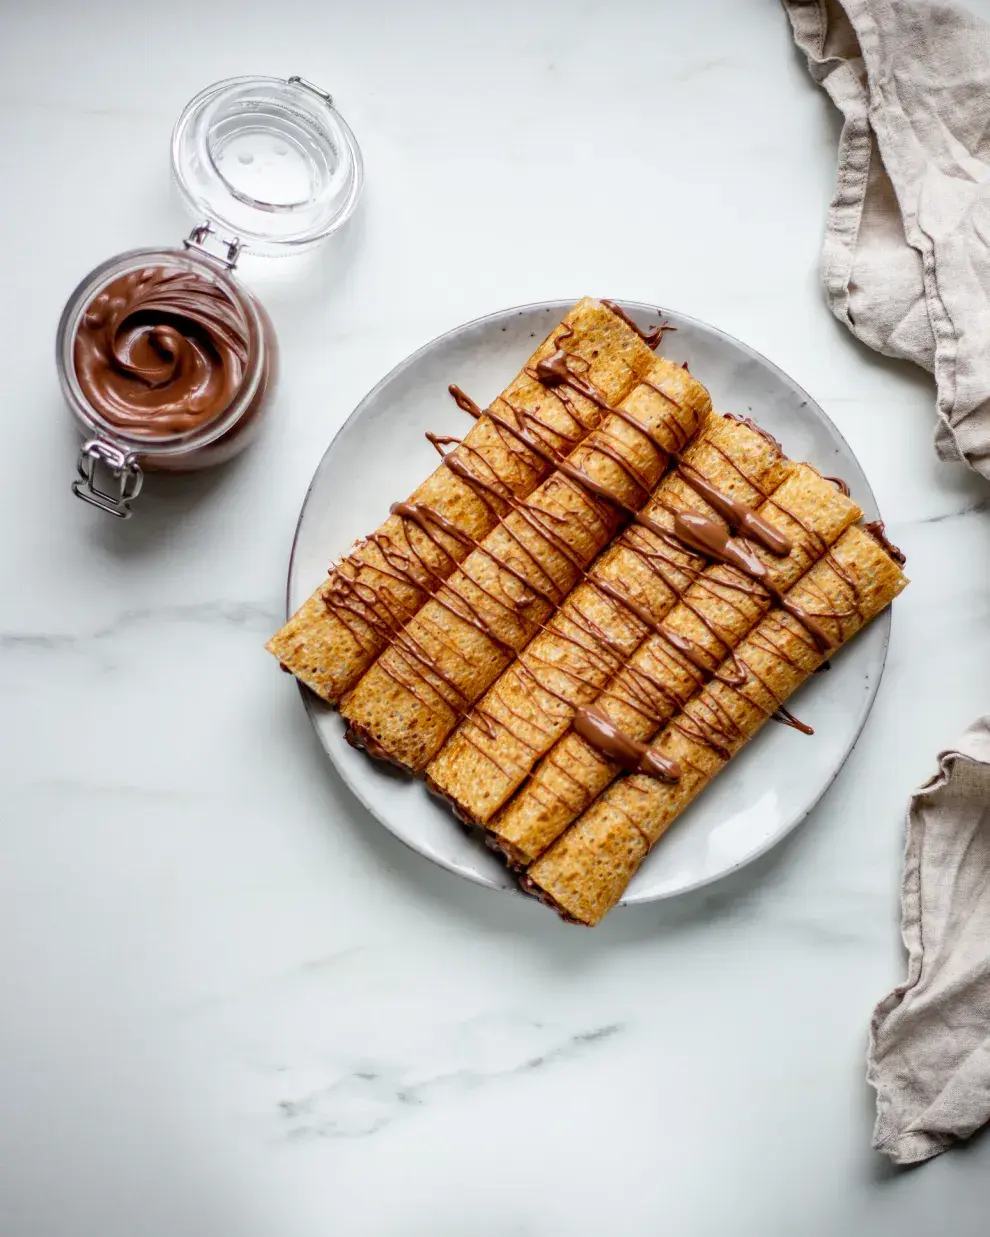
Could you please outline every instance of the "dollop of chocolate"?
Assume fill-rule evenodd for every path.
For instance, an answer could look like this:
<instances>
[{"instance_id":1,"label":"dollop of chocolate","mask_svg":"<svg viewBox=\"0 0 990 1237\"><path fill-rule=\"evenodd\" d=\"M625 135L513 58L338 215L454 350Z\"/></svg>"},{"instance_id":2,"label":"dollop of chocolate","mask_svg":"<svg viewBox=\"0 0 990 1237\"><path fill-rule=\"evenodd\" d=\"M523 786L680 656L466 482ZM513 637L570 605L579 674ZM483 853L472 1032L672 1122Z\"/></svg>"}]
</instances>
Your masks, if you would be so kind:
<instances>
[{"instance_id":1,"label":"dollop of chocolate","mask_svg":"<svg viewBox=\"0 0 990 1237\"><path fill-rule=\"evenodd\" d=\"M84 311L74 339L74 365L83 394L102 419L134 436L153 438L189 432L206 424L229 408L241 387L249 358L251 335L246 310L219 283L202 274L178 268L150 267L125 273L103 288Z\"/></svg>"},{"instance_id":2,"label":"dollop of chocolate","mask_svg":"<svg viewBox=\"0 0 990 1237\"><path fill-rule=\"evenodd\" d=\"M592 705L577 708L572 724L575 731L583 740L609 760L618 764L628 772L637 773L667 781L678 781L682 772L678 763L659 752L623 733L603 710Z\"/></svg>"}]
</instances>

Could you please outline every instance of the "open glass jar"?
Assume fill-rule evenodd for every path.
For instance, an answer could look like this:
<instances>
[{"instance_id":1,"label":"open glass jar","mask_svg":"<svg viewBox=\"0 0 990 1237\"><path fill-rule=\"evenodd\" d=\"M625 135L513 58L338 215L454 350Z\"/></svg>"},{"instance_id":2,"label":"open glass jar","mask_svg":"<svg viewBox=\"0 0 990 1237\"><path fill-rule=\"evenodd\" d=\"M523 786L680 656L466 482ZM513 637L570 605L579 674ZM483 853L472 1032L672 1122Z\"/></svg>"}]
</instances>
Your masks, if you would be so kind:
<instances>
[{"instance_id":1,"label":"open glass jar","mask_svg":"<svg viewBox=\"0 0 990 1237\"><path fill-rule=\"evenodd\" d=\"M206 89L186 106L172 133L172 169L183 198L198 223L181 248L139 249L109 259L84 278L67 302L57 330L56 361L63 394L84 436L73 491L82 499L119 518L128 518L146 471L190 471L228 460L250 442L273 392L278 348L271 322L261 303L232 276L241 252L273 256L309 249L338 229L354 211L363 183L361 154L353 135L326 92L299 78L242 77L221 82Z\"/></svg>"}]
</instances>

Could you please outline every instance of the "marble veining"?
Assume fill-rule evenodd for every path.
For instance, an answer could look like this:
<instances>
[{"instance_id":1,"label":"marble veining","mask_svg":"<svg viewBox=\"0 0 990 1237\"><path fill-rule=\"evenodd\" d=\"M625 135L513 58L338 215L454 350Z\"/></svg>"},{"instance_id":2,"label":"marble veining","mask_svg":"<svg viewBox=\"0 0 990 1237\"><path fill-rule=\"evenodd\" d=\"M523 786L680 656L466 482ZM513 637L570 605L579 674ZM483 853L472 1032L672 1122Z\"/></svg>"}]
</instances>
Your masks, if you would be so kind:
<instances>
[{"instance_id":1,"label":"marble veining","mask_svg":"<svg viewBox=\"0 0 990 1237\"><path fill-rule=\"evenodd\" d=\"M15 649L36 649L51 650L75 647L93 642L111 640L133 628L165 623L220 624L266 634L283 619L278 605L250 602L217 601L188 604L124 610L110 622L91 631L79 633L49 633L22 631L0 631L0 647Z\"/></svg>"},{"instance_id":2,"label":"marble veining","mask_svg":"<svg viewBox=\"0 0 990 1237\"><path fill-rule=\"evenodd\" d=\"M517 1078L582 1056L594 1046L617 1035L623 1029L617 1023L571 1034L567 1039L517 1063L496 1069L463 1068L420 1079L409 1079L407 1071L375 1060L365 1061L327 1086L298 1098L279 1100L277 1105L287 1139L342 1138L362 1137L375 1133L415 1109L443 1102L445 1097L463 1098L467 1093L507 1078Z\"/></svg>"}]
</instances>

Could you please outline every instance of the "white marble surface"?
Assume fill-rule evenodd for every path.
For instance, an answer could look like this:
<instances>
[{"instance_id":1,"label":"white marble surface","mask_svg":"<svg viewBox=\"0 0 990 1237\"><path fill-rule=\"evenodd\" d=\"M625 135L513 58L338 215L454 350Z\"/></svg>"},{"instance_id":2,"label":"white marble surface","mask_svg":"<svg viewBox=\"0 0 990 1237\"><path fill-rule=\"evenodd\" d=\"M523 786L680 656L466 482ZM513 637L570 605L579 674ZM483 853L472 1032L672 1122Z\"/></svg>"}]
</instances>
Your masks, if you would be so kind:
<instances>
[{"instance_id":1,"label":"white marble surface","mask_svg":"<svg viewBox=\"0 0 990 1237\"><path fill-rule=\"evenodd\" d=\"M906 795L933 771L935 754L989 704L990 489L932 455L932 389L926 376L869 354L828 317L815 269L834 164L835 119L793 51L782 12L766 2L461 4L408 0L132 5L35 2L0 13L4 246L0 637L2 861L0 865L0 1229L5 1237L435 1237L611 1234L770 1237L987 1232L988 1137L915 1172L894 1175L870 1149L871 1099L862 1077L870 1006L901 976L896 894ZM887 674L861 743L821 805L788 842L732 881L671 904L616 913L593 934L566 928L537 906L482 890L425 864L363 815L323 760L295 691L260 648L279 618L290 536L306 483L328 440L362 394L411 349L454 324L498 306L589 291L665 303L724 327L771 357L817 397L857 450L915 582L897 605ZM320 262L293 282L284 267L258 277L283 342L284 380L268 436L241 461L215 476L150 485L134 522L115 526L69 496L75 445L51 367L54 323L73 282L112 251L180 236L186 224L167 184L170 124L186 99L208 81L240 72L300 73L334 89L365 150L369 186L360 216Z\"/></svg>"}]
</instances>

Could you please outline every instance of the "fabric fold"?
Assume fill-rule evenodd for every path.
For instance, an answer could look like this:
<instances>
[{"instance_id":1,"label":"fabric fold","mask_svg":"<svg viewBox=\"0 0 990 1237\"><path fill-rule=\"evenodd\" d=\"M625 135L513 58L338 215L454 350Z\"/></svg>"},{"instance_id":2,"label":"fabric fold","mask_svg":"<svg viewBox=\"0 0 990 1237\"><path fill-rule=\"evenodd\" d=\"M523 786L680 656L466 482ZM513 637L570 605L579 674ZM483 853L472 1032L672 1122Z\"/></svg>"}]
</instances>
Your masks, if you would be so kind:
<instances>
[{"instance_id":1,"label":"fabric fold","mask_svg":"<svg viewBox=\"0 0 990 1237\"><path fill-rule=\"evenodd\" d=\"M919 1163L969 1137L990 1119L990 716L984 716L971 726L954 749L939 754L939 772L912 796L907 815L907 838L902 893L902 935L908 954L907 978L877 1005L872 1018L867 1078L878 1095L874 1145L900 1164Z\"/></svg>"},{"instance_id":2,"label":"fabric fold","mask_svg":"<svg viewBox=\"0 0 990 1237\"><path fill-rule=\"evenodd\" d=\"M952 4L918 0L783 0L799 48L806 54L810 72L843 114L835 191L829 211L822 257L822 277L831 311L865 344L887 355L912 361L935 374L939 417L934 444L942 459L962 460L990 478L990 114L990 26Z\"/></svg>"}]
</instances>

